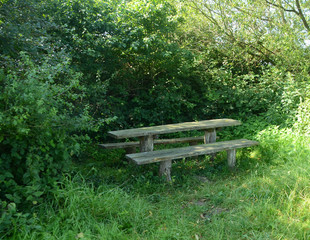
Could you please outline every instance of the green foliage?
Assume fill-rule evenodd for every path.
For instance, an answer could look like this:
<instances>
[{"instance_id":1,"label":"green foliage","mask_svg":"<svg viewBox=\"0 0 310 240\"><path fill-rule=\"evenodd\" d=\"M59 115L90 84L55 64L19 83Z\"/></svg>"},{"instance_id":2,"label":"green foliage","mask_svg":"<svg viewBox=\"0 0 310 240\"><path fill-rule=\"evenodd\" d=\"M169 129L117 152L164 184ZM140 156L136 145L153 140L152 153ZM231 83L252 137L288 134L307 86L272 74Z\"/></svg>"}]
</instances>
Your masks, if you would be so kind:
<instances>
[{"instance_id":1,"label":"green foliage","mask_svg":"<svg viewBox=\"0 0 310 240\"><path fill-rule=\"evenodd\" d=\"M8 203L16 204L18 209L28 207L34 204L41 203L48 192L53 188L56 181L60 179L72 156L79 152L81 141L87 140L87 136L80 135L82 130L92 129L91 118L88 114L87 109L81 110L75 108L83 96L83 88L78 84L81 74L74 72L68 68L70 61L66 56L58 55L59 60L49 55L41 65L34 64L25 53L21 53L21 59L18 66L19 71L9 70L6 74L2 74L0 104L1 108L0 117L0 145L1 149L0 162L0 175L1 189L0 196L4 204ZM59 62L55 65L50 64L55 60Z\"/></svg>"},{"instance_id":2,"label":"green foliage","mask_svg":"<svg viewBox=\"0 0 310 240\"><path fill-rule=\"evenodd\" d=\"M282 9L294 9L299 1L291 2L288 6L288 2L264 1L254 1L250 3L242 1L203 1L195 0L188 3L181 1L174 1L183 11L186 24L181 27L180 43L191 49L199 63L194 70L200 73L200 83L204 82L208 91L204 92L205 97L198 106L204 108L204 112L209 111L210 115L204 116L237 116L243 118L250 115L265 115L270 122L280 124L292 118L301 100L305 98L306 93L305 88L309 80L309 48L305 44L308 39L307 27L301 20L302 13L308 12L308 5L301 1L301 9L298 9L299 15ZM205 107L202 103L208 103Z\"/></svg>"},{"instance_id":3,"label":"green foliage","mask_svg":"<svg viewBox=\"0 0 310 240\"><path fill-rule=\"evenodd\" d=\"M160 1L156 1L149 3L142 1L135 1L130 3L126 3L117 8L118 13L117 24L120 26L118 35L111 35L110 41L122 65L111 77L108 91L111 95L108 100L116 103L118 107L113 109L115 115L119 116L119 123L124 126L141 125L177 121L181 119L190 104L185 98L185 94L189 95L194 93L189 91L188 83L186 83L182 80L183 61L187 61L192 59L192 55L180 48L177 43L174 34L182 19L178 16L174 7L168 3ZM123 96L120 103L119 96Z\"/></svg>"},{"instance_id":4,"label":"green foliage","mask_svg":"<svg viewBox=\"0 0 310 240\"><path fill-rule=\"evenodd\" d=\"M302 238L303 224L289 222L297 229L295 235L282 228L280 222L297 215L306 222L308 216L303 210L290 213L290 204L302 205L301 197L285 198L290 190L299 197L302 191L309 197L303 185L307 179L297 169L285 187L280 176L294 168L294 155L302 168L308 169L303 160L308 152L303 134L309 134L309 47L305 45L309 32L304 14L310 5L299 1L250 1L202 1L154 0L150 1L102 0L27 0L21 1L5 0L0 2L0 186L1 216L0 233L19 237L21 233L30 238L81 237L80 233L90 238L97 236L122 239L152 238L157 239L224 238ZM96 143L105 139L107 130L215 118L230 117L242 120L244 124L239 127L228 129L219 134L221 139L243 137L260 139L261 147L255 152L259 157L249 157L249 151L242 151L240 166L245 177L230 185L230 174L224 166L221 153L213 164L206 158L190 162L181 161L175 164L174 186L166 185L157 175L156 165L139 170L125 163L118 162L119 152L102 154L88 144L92 141ZM199 214L193 206L187 213L190 218L182 219L182 205L170 211L166 200L174 206L177 198L175 187L184 194L196 182L191 180L194 174L202 174L216 180L215 172L221 180L229 178L228 185L232 187L239 198L248 197L247 205L234 209L238 216L222 211L223 218L214 219L210 226L217 230L209 233L208 224L192 226ZM106 166L100 172L93 168L89 173L95 186L109 183L123 186L123 190L96 189L88 186L82 181L82 189L68 181L55 192L54 208L43 206L43 201L55 188L72 159L77 159L80 164L87 159L104 161ZM206 187L201 194L207 194L212 204L229 204L230 191L220 184L212 188ZM266 166L281 168L276 176L270 175L269 180L281 183L268 185L265 192L255 171L263 176ZM38 218L28 213L44 209L52 215L56 224L48 230L52 235L40 230L43 226L39 222L49 222L48 218ZM228 225L233 235L224 230L227 225L221 221L230 216L234 225L243 228L247 235L240 235L238 228ZM282 215L275 223L265 224L264 219L274 215L283 202ZM152 194L145 199L132 197L129 193ZM83 221L73 229L67 226L82 219L89 219L90 225ZM249 169L254 179L247 178L244 169ZM158 216L153 220L148 211L157 212ZM174 194L172 198L160 194L165 191ZM257 200L257 208L250 208L253 199ZM251 189L239 187L250 181ZM289 137L286 132L292 135L297 134L300 141ZM160 205L158 209L146 201L150 201ZM279 196L273 197L277 189L281 189ZM170 220L169 224L163 225L162 219ZM84 225L90 228L86 231L81 231ZM262 235L260 230L267 228L267 232ZM271 123L285 128L271 127ZM142 207L137 209L130 201ZM295 11L282 11L294 7ZM101 218L105 219L99 224L95 223ZM149 219L141 221L140 215ZM272 232L273 226L278 232ZM261 212L263 217L256 217Z\"/></svg>"},{"instance_id":5,"label":"green foliage","mask_svg":"<svg viewBox=\"0 0 310 240\"><path fill-rule=\"evenodd\" d=\"M304 134L307 136L309 136L310 132L310 101L307 97L307 99L299 104L299 105L296 116L296 120L294 123L294 130L298 132L299 133Z\"/></svg>"},{"instance_id":6,"label":"green foliage","mask_svg":"<svg viewBox=\"0 0 310 240\"><path fill-rule=\"evenodd\" d=\"M154 1L147 3L143 1L120 1L116 2L102 1L77 1L66 1L56 2L52 4L46 4L46 18L55 25L47 30L50 35L50 39L57 48L61 42L72 58L71 67L83 73L82 85L87 85L85 93L92 115L96 118L109 118L116 120L110 127L126 127L143 124L177 121L182 119L182 115L189 115L192 108L192 101L186 97L196 94L191 91L190 83L184 77L184 71L190 72L191 65L183 63L193 59L193 55L187 50L181 48L176 41L175 32L182 19L178 14L174 6L164 1ZM165 109L161 101L161 95L169 95L164 99ZM171 94L167 93L165 89L171 89ZM106 128L101 130L106 133Z\"/></svg>"}]
</instances>

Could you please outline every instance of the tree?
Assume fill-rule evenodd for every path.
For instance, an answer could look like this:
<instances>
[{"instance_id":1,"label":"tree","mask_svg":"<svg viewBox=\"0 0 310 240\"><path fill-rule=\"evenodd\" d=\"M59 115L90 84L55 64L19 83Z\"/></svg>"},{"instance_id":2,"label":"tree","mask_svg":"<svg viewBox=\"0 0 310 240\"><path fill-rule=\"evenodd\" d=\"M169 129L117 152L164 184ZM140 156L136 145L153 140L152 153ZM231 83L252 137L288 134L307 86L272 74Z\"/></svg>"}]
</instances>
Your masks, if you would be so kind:
<instances>
[{"instance_id":1,"label":"tree","mask_svg":"<svg viewBox=\"0 0 310 240\"><path fill-rule=\"evenodd\" d=\"M284 65L290 69L301 70L300 61L304 59L305 49L305 41L309 36L309 27L308 22L305 16L305 12L309 12L309 5L307 2L295 1L265 1L261 0L247 1L225 1L211 0L207 1L191 0L189 6L196 10L204 21L212 35L214 40L219 47L224 46L225 50L235 57L234 52L238 52L240 57L259 64L263 63L275 65Z\"/></svg>"}]
</instances>

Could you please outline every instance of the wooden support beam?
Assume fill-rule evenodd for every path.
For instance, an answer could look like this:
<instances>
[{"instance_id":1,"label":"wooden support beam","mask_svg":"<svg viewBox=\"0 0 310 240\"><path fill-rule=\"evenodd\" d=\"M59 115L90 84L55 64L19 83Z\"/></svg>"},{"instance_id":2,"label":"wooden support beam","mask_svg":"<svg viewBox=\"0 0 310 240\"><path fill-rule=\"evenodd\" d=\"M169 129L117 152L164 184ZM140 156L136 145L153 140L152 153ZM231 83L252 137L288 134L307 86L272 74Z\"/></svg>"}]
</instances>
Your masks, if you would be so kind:
<instances>
[{"instance_id":1,"label":"wooden support beam","mask_svg":"<svg viewBox=\"0 0 310 240\"><path fill-rule=\"evenodd\" d=\"M214 127L213 129L209 129L205 131L204 139L204 143L207 144L216 142L216 130ZM210 160L213 161L216 155L216 153L212 153L214 154L211 154L211 156Z\"/></svg>"},{"instance_id":2,"label":"wooden support beam","mask_svg":"<svg viewBox=\"0 0 310 240\"><path fill-rule=\"evenodd\" d=\"M171 181L171 171L172 161L170 160L166 160L168 161L164 161L160 163L159 174L161 176L165 176L167 181Z\"/></svg>"},{"instance_id":3,"label":"wooden support beam","mask_svg":"<svg viewBox=\"0 0 310 240\"><path fill-rule=\"evenodd\" d=\"M229 168L232 170L234 169L236 161L236 149L231 149L227 150L227 159Z\"/></svg>"},{"instance_id":4,"label":"wooden support beam","mask_svg":"<svg viewBox=\"0 0 310 240\"><path fill-rule=\"evenodd\" d=\"M140 137L140 152L149 152L153 151L154 145L154 140L152 135L147 135L149 136Z\"/></svg>"},{"instance_id":5,"label":"wooden support beam","mask_svg":"<svg viewBox=\"0 0 310 240\"><path fill-rule=\"evenodd\" d=\"M204 142L205 144L212 143L216 142L216 130L215 128L213 129L209 129L205 131L204 140Z\"/></svg>"},{"instance_id":6,"label":"wooden support beam","mask_svg":"<svg viewBox=\"0 0 310 240\"><path fill-rule=\"evenodd\" d=\"M195 137L176 138L172 139L155 139L153 143L155 144L153 145L166 144L185 143L189 143L193 142L198 143L203 141L204 140L204 136L197 136ZM99 147L106 149L112 149L132 147L139 147L141 143L137 142L119 142L117 143L112 143L98 144Z\"/></svg>"}]
</instances>

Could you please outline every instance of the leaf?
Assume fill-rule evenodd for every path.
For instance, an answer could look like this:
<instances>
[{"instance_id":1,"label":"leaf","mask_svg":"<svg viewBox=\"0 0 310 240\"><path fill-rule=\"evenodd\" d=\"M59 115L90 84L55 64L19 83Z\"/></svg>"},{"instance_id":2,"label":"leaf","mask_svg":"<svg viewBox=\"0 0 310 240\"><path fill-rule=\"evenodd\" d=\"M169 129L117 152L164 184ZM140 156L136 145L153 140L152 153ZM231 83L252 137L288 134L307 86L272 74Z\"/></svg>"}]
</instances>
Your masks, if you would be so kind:
<instances>
[{"instance_id":1,"label":"leaf","mask_svg":"<svg viewBox=\"0 0 310 240\"><path fill-rule=\"evenodd\" d=\"M35 197L39 197L43 195L42 194L45 192L41 191L36 191L38 192L34 192L33 194Z\"/></svg>"}]
</instances>

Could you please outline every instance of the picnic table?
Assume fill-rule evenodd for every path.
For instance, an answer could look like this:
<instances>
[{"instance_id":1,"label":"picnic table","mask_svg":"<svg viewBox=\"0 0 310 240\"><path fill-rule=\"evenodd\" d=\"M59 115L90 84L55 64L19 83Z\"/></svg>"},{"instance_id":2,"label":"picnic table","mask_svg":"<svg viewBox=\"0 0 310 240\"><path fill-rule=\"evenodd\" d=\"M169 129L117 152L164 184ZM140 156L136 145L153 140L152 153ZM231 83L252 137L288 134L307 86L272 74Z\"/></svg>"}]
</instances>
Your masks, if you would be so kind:
<instances>
[{"instance_id":1,"label":"picnic table","mask_svg":"<svg viewBox=\"0 0 310 240\"><path fill-rule=\"evenodd\" d=\"M130 129L114 131L109 131L108 134L116 139L133 138L139 138L140 153L136 153L126 154L126 158L133 161L139 165L157 162L160 162L159 174L166 176L167 181L171 181L171 174L170 172L172 159L173 160L189 157L193 157L206 154L214 154L220 151L226 150L227 152L228 165L232 169L234 168L236 159L236 149L255 145L259 142L243 139L221 142L216 142L216 130L224 127L241 125L240 121L232 119L214 119L212 120L207 120L163 125ZM163 134L187 131L192 131L195 130L200 130L204 131L204 137L203 135L204 144L195 146L200 137L187 138L171 139L165 141L159 140L154 140L155 136ZM162 143L187 142L194 143L194 146L179 148L167 149L157 151L153 151L154 147L154 144ZM123 142L125 143L107 144L98 144L104 148L117 148L121 147L125 148L129 146L136 146L136 142Z\"/></svg>"},{"instance_id":2,"label":"picnic table","mask_svg":"<svg viewBox=\"0 0 310 240\"><path fill-rule=\"evenodd\" d=\"M108 134L113 137L117 139L131 138L135 137L139 137L140 147L140 152L146 152L153 151L154 145L154 136L161 134L173 133L177 132L197 130L205 130L204 139L204 143L211 143L216 141L216 129L228 126L232 126L241 125L241 121L230 119L214 119L212 120L208 120L192 122L188 122L155 126L130 129L114 131L109 131Z\"/></svg>"}]
</instances>

